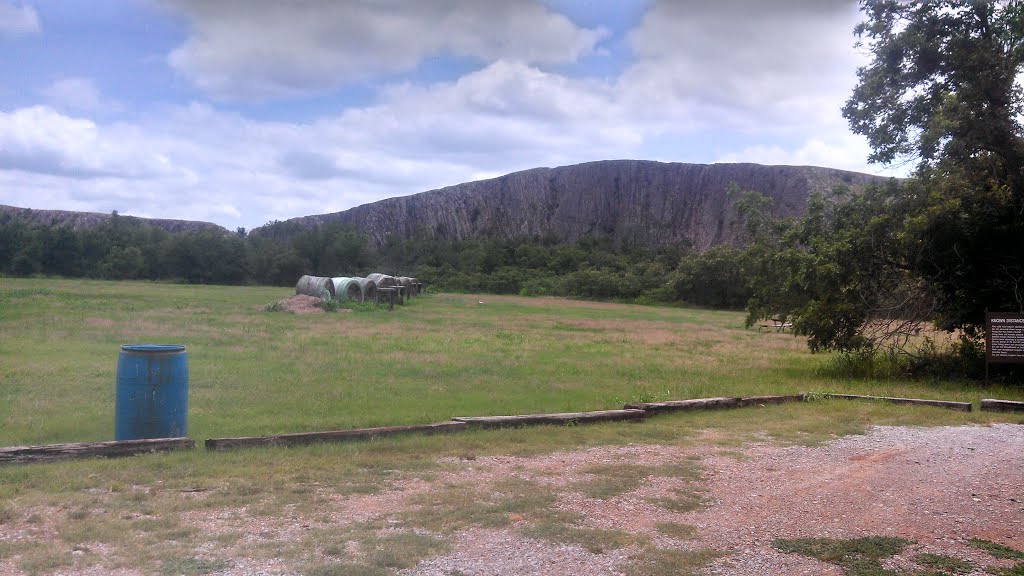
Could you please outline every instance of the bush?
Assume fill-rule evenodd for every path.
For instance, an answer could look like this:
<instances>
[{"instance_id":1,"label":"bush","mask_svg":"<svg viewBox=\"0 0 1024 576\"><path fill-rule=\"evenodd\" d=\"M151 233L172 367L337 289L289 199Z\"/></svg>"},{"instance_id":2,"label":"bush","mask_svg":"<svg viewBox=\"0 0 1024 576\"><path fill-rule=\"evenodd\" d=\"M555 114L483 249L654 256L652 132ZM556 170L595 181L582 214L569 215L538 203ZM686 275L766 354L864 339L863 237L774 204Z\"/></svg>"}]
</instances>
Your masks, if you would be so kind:
<instances>
[{"instance_id":1,"label":"bush","mask_svg":"<svg viewBox=\"0 0 1024 576\"><path fill-rule=\"evenodd\" d=\"M823 375L833 377L851 377L877 379L901 379L922 380L971 379L978 380L984 378L985 364L985 341L962 336L958 341L945 344L926 337L918 349L908 353L885 353L879 350L865 349L837 354L828 361L818 372Z\"/></svg>"}]
</instances>

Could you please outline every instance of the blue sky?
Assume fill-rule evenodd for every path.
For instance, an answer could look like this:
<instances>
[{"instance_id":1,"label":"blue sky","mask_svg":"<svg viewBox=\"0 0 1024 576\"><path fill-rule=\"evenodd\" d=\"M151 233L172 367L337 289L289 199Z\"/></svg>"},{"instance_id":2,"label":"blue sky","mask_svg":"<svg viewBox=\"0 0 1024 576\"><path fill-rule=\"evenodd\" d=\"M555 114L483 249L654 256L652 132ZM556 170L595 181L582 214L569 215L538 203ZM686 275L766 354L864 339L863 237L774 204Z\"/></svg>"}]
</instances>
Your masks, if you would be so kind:
<instances>
[{"instance_id":1,"label":"blue sky","mask_svg":"<svg viewBox=\"0 0 1024 576\"><path fill-rule=\"evenodd\" d=\"M271 220L343 210L360 204L535 167L620 158L703 163L811 164L899 176L884 167L867 165L864 139L850 134L839 112L865 56L854 49L852 29L859 19L856 3L846 0L432 0L423 2L316 0L153 0L0 0L0 203L32 208L81 210L212 221L230 228L259 226Z\"/></svg>"}]
</instances>

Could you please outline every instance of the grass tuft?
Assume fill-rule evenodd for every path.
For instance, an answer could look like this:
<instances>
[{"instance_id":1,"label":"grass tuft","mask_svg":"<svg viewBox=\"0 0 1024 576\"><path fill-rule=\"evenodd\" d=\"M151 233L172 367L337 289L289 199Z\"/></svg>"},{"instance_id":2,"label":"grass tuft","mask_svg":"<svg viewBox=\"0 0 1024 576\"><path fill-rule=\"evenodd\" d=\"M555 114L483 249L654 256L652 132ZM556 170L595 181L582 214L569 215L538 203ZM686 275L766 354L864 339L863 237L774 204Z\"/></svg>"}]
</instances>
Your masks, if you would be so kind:
<instances>
[{"instance_id":1,"label":"grass tuft","mask_svg":"<svg viewBox=\"0 0 1024 576\"><path fill-rule=\"evenodd\" d=\"M993 557L999 559L1019 560L1024 558L1024 553L1013 548L987 540L976 538L971 538L968 542L970 546L986 552Z\"/></svg>"},{"instance_id":2,"label":"grass tuft","mask_svg":"<svg viewBox=\"0 0 1024 576\"><path fill-rule=\"evenodd\" d=\"M509 526L514 522L526 520L537 521L548 520L575 521L577 517L551 508L557 499L556 495L537 482L512 478L495 483L489 491L462 484L451 484L418 497L413 501L419 508L402 514L402 518L409 524L434 532L451 533L473 526L496 528Z\"/></svg>"},{"instance_id":3,"label":"grass tuft","mask_svg":"<svg viewBox=\"0 0 1024 576\"><path fill-rule=\"evenodd\" d=\"M711 549L693 550L658 549L645 549L631 559L630 563L623 567L623 573L627 576L698 576L704 573L704 568L711 562L723 556L723 553Z\"/></svg>"},{"instance_id":4,"label":"grass tuft","mask_svg":"<svg viewBox=\"0 0 1024 576\"><path fill-rule=\"evenodd\" d=\"M439 554L449 549L449 543L445 540L433 536L411 532L401 532L380 536L375 536L360 543L368 563L376 567L401 569L414 567L421 559Z\"/></svg>"},{"instance_id":5,"label":"grass tuft","mask_svg":"<svg viewBox=\"0 0 1024 576\"><path fill-rule=\"evenodd\" d=\"M846 540L822 538L777 539L773 542L773 546L783 552L794 553L810 557L842 567L848 576L896 576L896 572L882 568L883 561L899 553L914 542L901 538L870 536Z\"/></svg>"},{"instance_id":6,"label":"grass tuft","mask_svg":"<svg viewBox=\"0 0 1024 576\"><path fill-rule=\"evenodd\" d=\"M592 475L593 479L576 483L572 488L592 498L603 499L609 499L631 491L640 486L644 480L652 476L674 477L689 481L699 480L702 476L701 468L697 462L692 461L658 466L648 466L624 463L620 464L601 464L584 468L583 472Z\"/></svg>"},{"instance_id":7,"label":"grass tuft","mask_svg":"<svg viewBox=\"0 0 1024 576\"><path fill-rule=\"evenodd\" d=\"M619 530L580 527L565 523L552 521L544 521L522 527L519 532L528 537L547 540L553 542L578 545L590 552L596 554L601 554L609 550L621 549L632 545L645 544L650 540L643 536Z\"/></svg>"},{"instance_id":8,"label":"grass tuft","mask_svg":"<svg viewBox=\"0 0 1024 576\"><path fill-rule=\"evenodd\" d=\"M160 574L163 576L195 576L212 573L224 570L229 566L229 562L222 560L210 560L194 557L188 557L184 558L172 558L164 561L161 566Z\"/></svg>"},{"instance_id":9,"label":"grass tuft","mask_svg":"<svg viewBox=\"0 0 1024 576\"><path fill-rule=\"evenodd\" d=\"M650 502L660 507L673 512L684 513L695 511L709 505L711 502L704 494L702 489L698 487L676 488L672 496L655 498L651 499Z\"/></svg>"},{"instance_id":10,"label":"grass tuft","mask_svg":"<svg viewBox=\"0 0 1024 576\"><path fill-rule=\"evenodd\" d=\"M677 540L684 541L695 539L698 535L698 531L696 527L688 524L669 522L659 522L654 525L657 531L664 535Z\"/></svg>"},{"instance_id":11,"label":"grass tuft","mask_svg":"<svg viewBox=\"0 0 1024 576\"><path fill-rule=\"evenodd\" d=\"M0 525L7 524L13 522L16 518L16 513L13 507L6 504L0 504Z\"/></svg>"},{"instance_id":12,"label":"grass tuft","mask_svg":"<svg viewBox=\"0 0 1024 576\"><path fill-rule=\"evenodd\" d=\"M303 572L304 576L387 576L393 573L388 570L375 566L371 566L363 564L344 562L332 563L313 565L306 568Z\"/></svg>"},{"instance_id":13,"label":"grass tuft","mask_svg":"<svg viewBox=\"0 0 1024 576\"><path fill-rule=\"evenodd\" d=\"M915 556L913 561L917 564L928 569L935 576L949 576L959 574L968 574L975 570L975 566L970 562L944 555L929 553L923 553Z\"/></svg>"},{"instance_id":14,"label":"grass tuft","mask_svg":"<svg viewBox=\"0 0 1024 576\"><path fill-rule=\"evenodd\" d=\"M32 576L48 574L57 570L74 564L70 550L62 547L55 547L42 545L23 550L19 553L17 565L22 571Z\"/></svg>"}]
</instances>

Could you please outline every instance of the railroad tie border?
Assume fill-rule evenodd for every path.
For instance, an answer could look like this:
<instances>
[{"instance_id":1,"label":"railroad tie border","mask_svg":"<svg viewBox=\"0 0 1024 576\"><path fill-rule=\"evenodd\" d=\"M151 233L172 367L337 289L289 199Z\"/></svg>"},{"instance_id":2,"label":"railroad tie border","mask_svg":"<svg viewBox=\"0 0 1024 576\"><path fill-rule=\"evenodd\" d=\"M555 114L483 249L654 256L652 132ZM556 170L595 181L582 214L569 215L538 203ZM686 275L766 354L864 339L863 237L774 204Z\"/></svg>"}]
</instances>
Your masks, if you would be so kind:
<instances>
[{"instance_id":1,"label":"railroad tie border","mask_svg":"<svg viewBox=\"0 0 1024 576\"><path fill-rule=\"evenodd\" d=\"M980 411L1006 412L1024 412L1024 402L992 399L982 399L980 402Z\"/></svg>"},{"instance_id":2,"label":"railroad tie border","mask_svg":"<svg viewBox=\"0 0 1024 576\"><path fill-rule=\"evenodd\" d=\"M968 402L960 402L933 400L893 397L872 396L843 394L830 394L826 393L821 396L827 398L856 400L860 399L880 401L904 405L918 405L939 407L957 411L972 412L972 403Z\"/></svg>"},{"instance_id":3,"label":"railroad tie border","mask_svg":"<svg viewBox=\"0 0 1024 576\"><path fill-rule=\"evenodd\" d=\"M20 446L0 448L0 465L43 462L94 457L124 457L157 452L167 452L181 450L191 450L195 444L191 438L182 437L178 438L150 439L41 445L33 446Z\"/></svg>"},{"instance_id":4,"label":"railroad tie border","mask_svg":"<svg viewBox=\"0 0 1024 576\"><path fill-rule=\"evenodd\" d=\"M629 403L621 410L494 416L453 417L450 421L417 425L394 426L330 431L230 438L210 438L205 441L206 451L222 451L237 448L264 446L299 446L319 443L353 441L408 434L430 434L455 432L472 428L484 429L538 425L568 425L597 422L622 421L638 421L649 415L664 412L727 409L798 402L814 397L837 399L882 401L898 404L931 406L966 412L972 412L972 403L908 398L828 393L818 395L800 394L739 397L721 397L651 402ZM0 448L0 465L53 461L94 457L124 457L142 454L194 449L195 443L190 437L23 446ZM980 403L980 411L1001 412L1024 412L1024 402L983 398Z\"/></svg>"}]
</instances>

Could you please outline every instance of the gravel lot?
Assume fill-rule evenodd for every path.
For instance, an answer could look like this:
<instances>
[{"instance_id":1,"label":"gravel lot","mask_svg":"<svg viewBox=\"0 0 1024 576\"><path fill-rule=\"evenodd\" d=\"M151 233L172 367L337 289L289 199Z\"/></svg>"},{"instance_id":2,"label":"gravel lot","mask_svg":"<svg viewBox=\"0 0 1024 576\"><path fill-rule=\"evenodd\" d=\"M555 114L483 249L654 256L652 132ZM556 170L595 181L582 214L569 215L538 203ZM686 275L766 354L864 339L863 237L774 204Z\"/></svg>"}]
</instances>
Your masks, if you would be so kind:
<instances>
[{"instance_id":1,"label":"gravel lot","mask_svg":"<svg viewBox=\"0 0 1024 576\"><path fill-rule=\"evenodd\" d=\"M452 536L450 550L398 572L410 576L581 574L622 575L651 547L670 550L718 550L724 555L707 567L706 573L726 575L840 575L840 568L807 557L779 552L771 546L775 538L897 536L916 542L885 566L914 569L913 557L926 551L973 562L978 576L987 568L1012 566L1011 560L998 560L968 545L969 538L982 538L1024 551L1024 425L999 424L988 427L972 426L927 428L873 427L865 435L842 437L819 447L779 446L766 442L728 448L714 445L713 438L699 448L643 445L611 446L532 457L499 456L448 460L436 476L399 483L394 489L371 495L340 495L323 488L323 504L312 514L275 517L247 514L245 509L201 508L182 513L182 522L201 529L210 539L195 552L199 557L231 558L218 575L296 574L304 563L337 561L311 549L301 562L250 554L264 544L301 541L313 530L342 530L370 521L406 531L401 515L417 508L416 498L456 485L485 490L509 479L521 479L553 497L552 510L582 515L582 528L622 531L642 538L645 542L593 553L578 545L524 537L521 530L537 518L509 513L507 527L463 529ZM701 466L705 472L699 480L671 474L647 476L625 492L603 499L588 496L579 486L595 479L594 466ZM44 546L58 537L59 514L38 525L0 527L0 538L30 538ZM699 490L707 504L697 510L673 512L658 502L682 489ZM666 522L695 527L695 536L669 535L658 527ZM242 530L246 535L235 545L217 543L216 535ZM58 573L141 574L130 569L111 572L93 565L84 571ZM20 574L13 559L0 560L0 574ZM351 546L359 558L358 543Z\"/></svg>"},{"instance_id":2,"label":"gravel lot","mask_svg":"<svg viewBox=\"0 0 1024 576\"><path fill-rule=\"evenodd\" d=\"M838 567L801 556L778 552L770 545L775 538L817 537L848 538L873 535L902 537L917 542L893 561L893 567L913 568L909 558L923 552L945 554L983 566L1011 566L967 545L969 538L983 538L1024 551L1024 425L1000 424L989 427L970 426L930 428L874 427L866 435L844 437L819 447L780 447L763 444L745 446L736 454L642 446L595 449L531 459L489 458L472 462L464 472L483 482L509 474L537 476L554 485L567 485L579 478L580 468L594 464L627 461L649 464L700 455L707 470L706 486L713 504L697 512L675 514L651 505L648 498L671 489L672 480L655 478L637 490L611 500L593 500L571 492L562 494L560 506L587 515L586 525L626 530L649 535L659 547L712 548L730 553L709 570L722 575L842 574ZM517 537L510 530L463 533L453 554L428 560L403 574L436 576L460 573L478 575L619 574L629 549L594 556L577 546L555 546ZM694 541L676 542L659 535L653 526L666 520L696 525L700 537ZM556 469L562 472L554 480L547 475Z\"/></svg>"}]
</instances>

